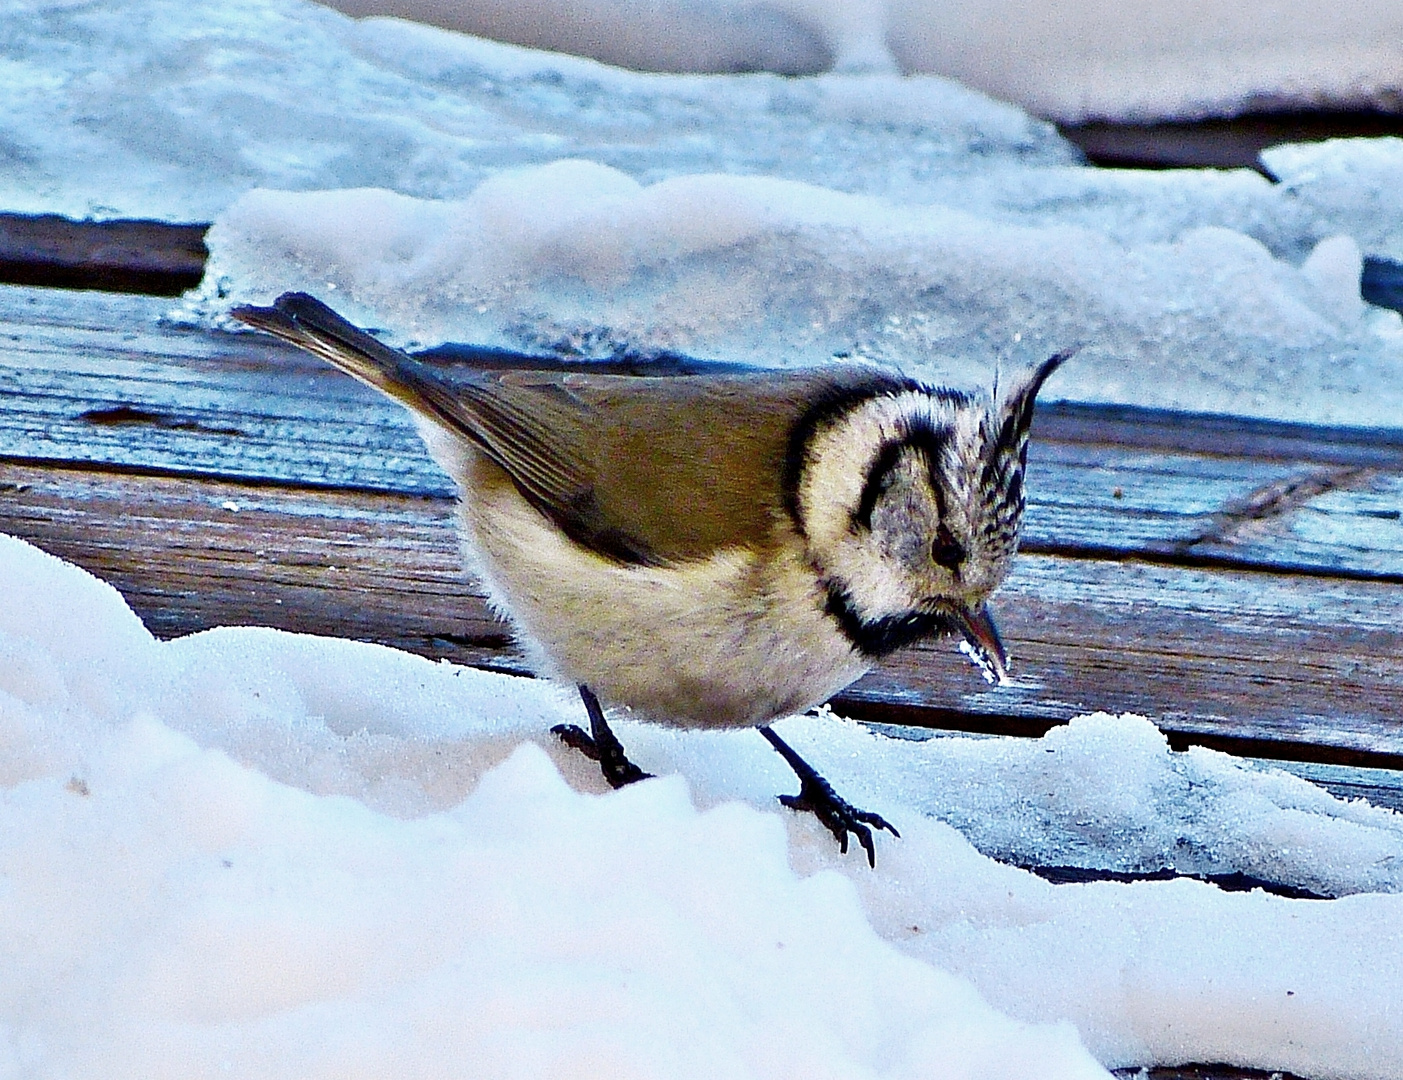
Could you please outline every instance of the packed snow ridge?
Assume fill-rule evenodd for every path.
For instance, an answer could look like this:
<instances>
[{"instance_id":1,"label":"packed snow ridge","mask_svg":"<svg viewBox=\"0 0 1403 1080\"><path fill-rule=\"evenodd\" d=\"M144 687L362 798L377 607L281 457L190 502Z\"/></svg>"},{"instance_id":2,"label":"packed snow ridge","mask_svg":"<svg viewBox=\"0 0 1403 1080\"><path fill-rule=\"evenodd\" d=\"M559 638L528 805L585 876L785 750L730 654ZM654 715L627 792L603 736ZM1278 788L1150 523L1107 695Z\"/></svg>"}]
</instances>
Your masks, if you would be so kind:
<instances>
[{"instance_id":1,"label":"packed snow ridge","mask_svg":"<svg viewBox=\"0 0 1403 1080\"><path fill-rule=\"evenodd\" d=\"M687 732L619 721L621 736L655 779L607 794L593 764L557 746L548 728L577 718L578 702L547 683L438 664L380 647L257 629L224 629L158 643L108 585L19 541L1 538L0 563L0 971L0 1076L389 1075L574 1076L1097 1077L1103 1067L1209 1059L1321 1077L1403 1078L1403 1035L1392 1017L1403 988L1403 818L1360 802L1341 802L1301 779L1201 750L1176 755L1147 720L1086 716L1038 741L945 737L916 742L885 738L832 716L788 719L778 728L843 790L892 819L903 836L881 839L875 872L859 854L844 858L817 821L779 809L773 795L793 785L785 765L754 732ZM1063 863L1247 874L1339 896L1322 902L1223 891L1194 880L1056 886L1000 860Z\"/></svg>"}]
</instances>

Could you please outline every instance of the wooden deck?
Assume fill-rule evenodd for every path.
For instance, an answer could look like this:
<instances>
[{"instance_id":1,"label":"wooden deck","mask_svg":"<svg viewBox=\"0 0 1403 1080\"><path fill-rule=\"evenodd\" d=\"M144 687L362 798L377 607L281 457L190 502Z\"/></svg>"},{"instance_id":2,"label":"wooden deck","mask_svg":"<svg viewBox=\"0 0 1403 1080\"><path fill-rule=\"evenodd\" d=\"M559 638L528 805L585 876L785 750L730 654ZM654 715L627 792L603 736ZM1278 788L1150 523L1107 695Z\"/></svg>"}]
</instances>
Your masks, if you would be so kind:
<instances>
[{"instance_id":1,"label":"wooden deck","mask_svg":"<svg viewBox=\"0 0 1403 1080\"><path fill-rule=\"evenodd\" d=\"M1138 410L1053 404L1039 413L1030 458L1025 551L995 603L1017 666L1015 687L989 688L945 641L898 655L834 702L844 712L883 722L1032 735L1087 710L1136 711L1152 717L1178 745L1198 743L1258 756L1352 766L1403 769L1403 430L1330 429ZM156 633L174 635L222 623L253 623L363 638L465 663L517 670L520 660L474 584L461 578L451 523L452 486L429 460L402 410L306 355L263 337L171 330L159 322L169 300L0 286L0 525L116 583Z\"/></svg>"},{"instance_id":2,"label":"wooden deck","mask_svg":"<svg viewBox=\"0 0 1403 1080\"><path fill-rule=\"evenodd\" d=\"M1015 686L988 688L947 641L901 653L833 701L839 711L871 722L1032 736L1087 710L1134 711L1151 717L1179 748L1195 743L1283 763L1342 795L1403 807L1403 430L1335 429L1126 408L1052 404L1039 409L1030 456L1025 552L994 603L1015 661ZM459 569L451 485L428 458L402 410L314 359L264 337L177 329L162 321L173 301L135 292L178 291L202 257L199 228L142 224L136 232L63 233L70 248L0 216L0 276L30 284L0 284L0 526L114 583L155 633L170 637L218 625L254 624L384 643L436 658L510 671L523 670L508 633ZM1265 1073L1199 1065L1149 1071L1153 1080L1245 1080ZM33 283L98 283L135 294L36 288ZM1374 262L1375 285L1387 289L1392 271ZM98 266L72 272L74 259Z\"/></svg>"},{"instance_id":3,"label":"wooden deck","mask_svg":"<svg viewBox=\"0 0 1403 1080\"><path fill-rule=\"evenodd\" d=\"M1061 134L1080 148L1092 163L1103 166L1138 168L1250 168L1270 176L1257 157L1263 149L1286 142L1308 142L1334 138L1403 136L1403 112L1374 110L1324 110L1316 112L1260 112L1228 118L1139 124L1110 122L1093 122L1076 125L1059 124Z\"/></svg>"}]
</instances>

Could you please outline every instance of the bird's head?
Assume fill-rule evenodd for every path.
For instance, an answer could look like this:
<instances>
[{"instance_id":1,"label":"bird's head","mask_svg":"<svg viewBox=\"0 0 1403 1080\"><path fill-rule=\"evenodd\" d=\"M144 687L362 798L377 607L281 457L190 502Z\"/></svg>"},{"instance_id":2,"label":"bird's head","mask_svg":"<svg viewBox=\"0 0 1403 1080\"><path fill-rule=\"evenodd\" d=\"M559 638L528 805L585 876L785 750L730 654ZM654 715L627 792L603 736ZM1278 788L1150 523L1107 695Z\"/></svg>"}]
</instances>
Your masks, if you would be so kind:
<instances>
[{"instance_id":1,"label":"bird's head","mask_svg":"<svg viewBox=\"0 0 1403 1080\"><path fill-rule=\"evenodd\" d=\"M875 659L919 638L956 633L988 677L1003 681L1008 661L985 601L1006 576L1018 545L1024 501L1023 483L1029 430L1037 391L1070 353L1059 353L1026 374L1004 394L990 398L910 383L889 382L843 393L816 413L805 431L793 509L827 593L827 606L857 650Z\"/></svg>"}]
</instances>

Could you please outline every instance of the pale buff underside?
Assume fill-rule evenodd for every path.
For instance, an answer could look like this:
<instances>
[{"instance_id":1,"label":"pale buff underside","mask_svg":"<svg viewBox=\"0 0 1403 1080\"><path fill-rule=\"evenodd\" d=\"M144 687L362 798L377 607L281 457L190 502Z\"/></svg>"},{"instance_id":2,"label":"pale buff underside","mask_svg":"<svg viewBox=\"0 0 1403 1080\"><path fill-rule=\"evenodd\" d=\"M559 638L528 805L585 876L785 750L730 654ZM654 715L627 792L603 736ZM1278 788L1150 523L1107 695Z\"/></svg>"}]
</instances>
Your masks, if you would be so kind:
<instances>
[{"instance_id":1,"label":"pale buff underside","mask_svg":"<svg viewBox=\"0 0 1403 1080\"><path fill-rule=\"evenodd\" d=\"M627 706L647 720L684 726L733 727L761 725L820 704L871 667L823 612L824 600L796 536L763 561L748 549L730 549L682 566L648 567L616 564L580 548L525 502L504 472L467 447L424 424L420 426L435 456L463 488L460 516L466 555L474 562L495 606L511 618L533 665L541 675L589 686L607 706Z\"/></svg>"}]
</instances>

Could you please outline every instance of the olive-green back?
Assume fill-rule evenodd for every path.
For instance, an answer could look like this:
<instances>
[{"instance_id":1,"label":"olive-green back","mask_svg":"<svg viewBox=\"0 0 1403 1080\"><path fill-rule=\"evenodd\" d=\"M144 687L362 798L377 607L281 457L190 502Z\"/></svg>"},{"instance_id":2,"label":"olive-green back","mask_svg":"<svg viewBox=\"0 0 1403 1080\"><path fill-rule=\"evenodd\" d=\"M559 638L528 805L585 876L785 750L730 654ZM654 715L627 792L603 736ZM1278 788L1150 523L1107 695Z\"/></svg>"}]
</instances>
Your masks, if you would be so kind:
<instances>
[{"instance_id":1,"label":"olive-green back","mask_svg":"<svg viewBox=\"0 0 1403 1080\"><path fill-rule=\"evenodd\" d=\"M836 391L873 379L869 371L838 367L745 375L648 377L521 371L476 378L455 390L463 406L461 432L482 445L480 412L510 411L514 419L510 438L492 437L486 451L517 483L532 502L579 541L607 555L638 562L672 562L703 558L724 546L764 546L784 513L783 473L794 427L815 403ZM544 448L567 469L554 471L566 479L537 483L531 466Z\"/></svg>"}]
</instances>

